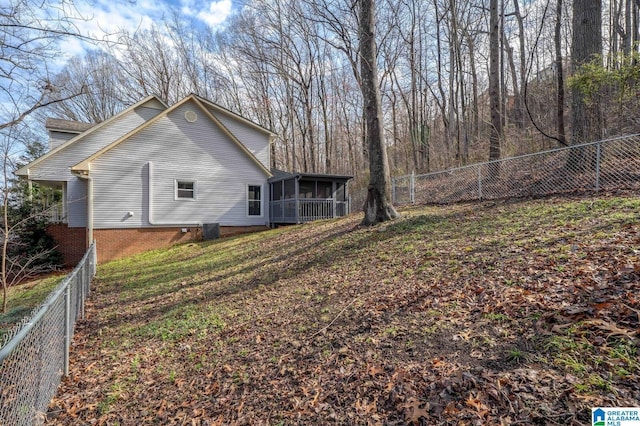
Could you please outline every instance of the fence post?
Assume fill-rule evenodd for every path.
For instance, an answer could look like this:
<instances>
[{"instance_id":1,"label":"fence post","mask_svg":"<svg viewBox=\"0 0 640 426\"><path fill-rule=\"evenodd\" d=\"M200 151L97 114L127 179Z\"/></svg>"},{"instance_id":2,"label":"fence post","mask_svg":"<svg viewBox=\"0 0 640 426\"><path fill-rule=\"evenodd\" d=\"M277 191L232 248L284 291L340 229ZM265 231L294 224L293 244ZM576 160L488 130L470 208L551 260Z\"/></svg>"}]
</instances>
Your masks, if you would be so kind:
<instances>
[{"instance_id":1,"label":"fence post","mask_svg":"<svg viewBox=\"0 0 640 426\"><path fill-rule=\"evenodd\" d=\"M483 196L482 191L482 178L481 167L482 166L478 165L478 199L481 200L482 200Z\"/></svg>"},{"instance_id":2,"label":"fence post","mask_svg":"<svg viewBox=\"0 0 640 426\"><path fill-rule=\"evenodd\" d=\"M410 179L410 200L411 204L415 204L415 171L412 171Z\"/></svg>"},{"instance_id":3,"label":"fence post","mask_svg":"<svg viewBox=\"0 0 640 426\"><path fill-rule=\"evenodd\" d=\"M65 291L65 325L64 364L64 375L67 376L69 375L69 357L71 342L71 301L71 286L69 281Z\"/></svg>"},{"instance_id":4,"label":"fence post","mask_svg":"<svg viewBox=\"0 0 640 426\"><path fill-rule=\"evenodd\" d=\"M81 296L80 307L81 317L80 317L83 321L85 318L85 308L84 306L86 298L85 291L84 283L82 281L82 273L78 273L76 280L81 280L80 284L76 281L76 285L78 285Z\"/></svg>"},{"instance_id":5,"label":"fence post","mask_svg":"<svg viewBox=\"0 0 640 426\"><path fill-rule=\"evenodd\" d=\"M599 192L600 182L600 175L601 153L601 144L599 141L596 145L596 175L595 188L596 192Z\"/></svg>"}]
</instances>

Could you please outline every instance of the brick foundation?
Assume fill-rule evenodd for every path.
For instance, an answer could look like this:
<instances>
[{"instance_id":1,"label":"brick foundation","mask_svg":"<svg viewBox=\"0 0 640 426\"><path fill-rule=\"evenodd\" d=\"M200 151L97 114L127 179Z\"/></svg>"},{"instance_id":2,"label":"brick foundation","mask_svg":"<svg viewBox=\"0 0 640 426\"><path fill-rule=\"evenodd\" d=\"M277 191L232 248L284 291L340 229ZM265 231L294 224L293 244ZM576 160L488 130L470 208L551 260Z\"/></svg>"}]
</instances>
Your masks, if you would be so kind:
<instances>
[{"instance_id":1,"label":"brick foundation","mask_svg":"<svg viewBox=\"0 0 640 426\"><path fill-rule=\"evenodd\" d=\"M220 226L220 233L221 237L227 237L235 235L257 232L262 231L269 229L268 227L264 226Z\"/></svg>"},{"instance_id":2,"label":"brick foundation","mask_svg":"<svg viewBox=\"0 0 640 426\"><path fill-rule=\"evenodd\" d=\"M94 229L94 237L96 244L98 264L123 258L150 250L169 247L175 244L202 240L202 231L199 227L181 228L164 228L112 229ZM58 249L64 257L65 266L75 266L82 258L86 250L86 228L70 228L65 224L56 224L48 226L47 231L58 243ZM267 230L266 226L251 226L237 227L221 226L220 231L221 238L240 234ZM188 232L181 232L184 228Z\"/></svg>"},{"instance_id":3,"label":"brick foundation","mask_svg":"<svg viewBox=\"0 0 640 426\"><path fill-rule=\"evenodd\" d=\"M187 232L182 233L182 228L139 228L137 229L94 229L94 238L96 242L96 247L98 263L102 263L123 258L150 250L169 247L175 244L199 240L200 238L200 228L186 228Z\"/></svg>"},{"instance_id":4,"label":"brick foundation","mask_svg":"<svg viewBox=\"0 0 640 426\"><path fill-rule=\"evenodd\" d=\"M46 231L57 243L57 249L63 256L65 267L74 267L81 260L85 253L87 248L86 242L87 240L86 228L69 228L67 224L51 224L47 226Z\"/></svg>"}]
</instances>

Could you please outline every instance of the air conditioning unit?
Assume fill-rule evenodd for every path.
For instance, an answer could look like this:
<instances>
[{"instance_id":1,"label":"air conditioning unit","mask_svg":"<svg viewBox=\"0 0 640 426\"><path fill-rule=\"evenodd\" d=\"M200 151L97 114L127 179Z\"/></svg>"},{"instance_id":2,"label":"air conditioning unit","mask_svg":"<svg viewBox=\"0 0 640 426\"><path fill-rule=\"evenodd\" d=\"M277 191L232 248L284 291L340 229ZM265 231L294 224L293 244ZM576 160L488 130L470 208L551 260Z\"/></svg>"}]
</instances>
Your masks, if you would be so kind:
<instances>
[{"instance_id":1,"label":"air conditioning unit","mask_svg":"<svg viewBox=\"0 0 640 426\"><path fill-rule=\"evenodd\" d=\"M206 224L202 224L202 231L203 239L206 240L211 240L220 238L220 227L219 223L210 223Z\"/></svg>"}]
</instances>

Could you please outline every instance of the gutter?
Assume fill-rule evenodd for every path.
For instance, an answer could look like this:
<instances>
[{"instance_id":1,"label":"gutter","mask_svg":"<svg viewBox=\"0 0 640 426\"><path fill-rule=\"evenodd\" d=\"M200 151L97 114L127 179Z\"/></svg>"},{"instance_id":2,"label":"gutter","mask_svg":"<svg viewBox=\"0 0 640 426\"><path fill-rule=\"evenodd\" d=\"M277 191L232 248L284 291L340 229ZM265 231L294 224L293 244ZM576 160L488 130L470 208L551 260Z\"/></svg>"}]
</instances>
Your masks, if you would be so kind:
<instances>
[{"instance_id":1,"label":"gutter","mask_svg":"<svg viewBox=\"0 0 640 426\"><path fill-rule=\"evenodd\" d=\"M158 226L171 226L202 227L202 223L192 223L169 221L165 221L157 220L153 219L153 164L150 160L147 164L148 166L148 220L151 225Z\"/></svg>"}]
</instances>

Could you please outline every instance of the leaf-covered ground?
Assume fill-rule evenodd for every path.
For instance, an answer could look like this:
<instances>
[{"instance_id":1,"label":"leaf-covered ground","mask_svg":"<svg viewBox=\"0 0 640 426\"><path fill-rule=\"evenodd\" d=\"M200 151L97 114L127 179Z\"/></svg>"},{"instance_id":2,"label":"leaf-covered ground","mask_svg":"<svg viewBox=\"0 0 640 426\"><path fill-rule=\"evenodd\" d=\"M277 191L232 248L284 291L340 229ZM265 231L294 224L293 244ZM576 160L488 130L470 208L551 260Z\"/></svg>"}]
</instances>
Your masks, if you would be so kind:
<instances>
[{"instance_id":1,"label":"leaf-covered ground","mask_svg":"<svg viewBox=\"0 0 640 426\"><path fill-rule=\"evenodd\" d=\"M640 406L639 350L640 280L640 199L632 196L610 196L596 199L550 199L533 201L481 203L402 209L403 218L374 228L358 228L360 215L211 242L184 245L101 266L93 287L87 320L79 324L72 354L71 376L64 380L49 410L47 423L125 425L154 424L206 425L375 424L483 425L488 424L590 424L591 406Z\"/></svg>"}]
</instances>

